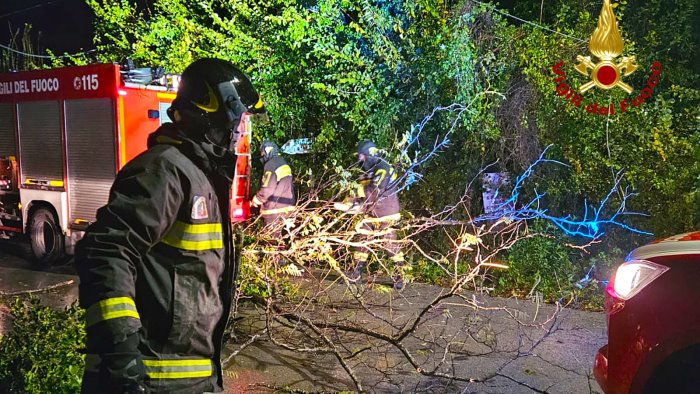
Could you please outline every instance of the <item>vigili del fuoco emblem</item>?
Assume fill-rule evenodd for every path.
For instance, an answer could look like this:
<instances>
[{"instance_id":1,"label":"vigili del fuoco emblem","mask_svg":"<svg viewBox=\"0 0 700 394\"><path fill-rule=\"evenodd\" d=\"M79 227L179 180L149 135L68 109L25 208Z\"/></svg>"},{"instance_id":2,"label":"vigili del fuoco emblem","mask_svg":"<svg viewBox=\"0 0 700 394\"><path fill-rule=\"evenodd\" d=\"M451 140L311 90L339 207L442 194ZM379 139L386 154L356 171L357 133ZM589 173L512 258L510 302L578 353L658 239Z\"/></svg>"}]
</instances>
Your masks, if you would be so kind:
<instances>
[{"instance_id":1,"label":"vigili del fuoco emblem","mask_svg":"<svg viewBox=\"0 0 700 394\"><path fill-rule=\"evenodd\" d=\"M581 94L596 86L606 90L618 87L631 94L634 88L622 81L622 77L632 74L637 68L635 56L623 57L616 64L615 60L623 51L624 46L613 10L609 0L604 0L597 26L589 42L589 51L599 59L599 63L594 63L589 56L577 56L578 63L574 68L580 73L586 76L590 75L591 80L578 88Z\"/></svg>"}]
</instances>

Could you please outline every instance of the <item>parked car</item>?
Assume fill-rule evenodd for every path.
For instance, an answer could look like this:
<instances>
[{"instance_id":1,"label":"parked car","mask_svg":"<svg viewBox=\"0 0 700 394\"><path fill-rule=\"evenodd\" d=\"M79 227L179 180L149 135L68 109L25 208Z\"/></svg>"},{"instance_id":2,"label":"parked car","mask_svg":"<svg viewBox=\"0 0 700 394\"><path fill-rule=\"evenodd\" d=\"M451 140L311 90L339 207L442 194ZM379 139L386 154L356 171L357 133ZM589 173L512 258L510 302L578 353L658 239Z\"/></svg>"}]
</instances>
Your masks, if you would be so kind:
<instances>
[{"instance_id":1,"label":"parked car","mask_svg":"<svg viewBox=\"0 0 700 394\"><path fill-rule=\"evenodd\" d=\"M618 269L606 288L606 303L605 308L608 330L608 343L599 350L595 357L594 374L605 394L632 393L700 393L700 230L667 238L638 248L631 252Z\"/></svg>"}]
</instances>

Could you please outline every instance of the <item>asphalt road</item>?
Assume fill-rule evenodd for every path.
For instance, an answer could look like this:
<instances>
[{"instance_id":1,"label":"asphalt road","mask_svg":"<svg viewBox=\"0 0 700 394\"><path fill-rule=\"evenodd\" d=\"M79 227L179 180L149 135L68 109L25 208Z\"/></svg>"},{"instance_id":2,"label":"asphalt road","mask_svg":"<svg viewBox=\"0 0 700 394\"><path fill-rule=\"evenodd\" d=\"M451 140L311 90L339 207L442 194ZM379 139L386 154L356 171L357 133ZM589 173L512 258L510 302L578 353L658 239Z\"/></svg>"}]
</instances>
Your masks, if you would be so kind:
<instances>
[{"instance_id":1,"label":"asphalt road","mask_svg":"<svg viewBox=\"0 0 700 394\"><path fill-rule=\"evenodd\" d=\"M377 343L369 344L374 348L353 359L353 367L362 379L365 391L381 393L427 392L432 393L601 393L591 373L594 354L606 341L604 314L566 309L558 314L551 333L543 336L543 328L534 323L532 327L525 327L500 309L478 314L479 324L497 334L496 352L476 356L478 349L469 349L452 362L452 371L459 376L479 378L499 370L498 375L482 383L454 382L422 376L405 368L400 352ZM301 390L316 392L354 391L352 382L333 356L327 354L297 353L280 348L263 337L239 353L232 361L226 375L226 393L268 393ZM77 280L70 262L65 266L46 268L37 267L29 261L30 251L25 243L2 241L0 245L0 333L8 328L5 303L14 296L31 292L50 305L61 308L77 299ZM378 314L391 314L393 319L411 315L422 301L434 296L443 289L433 286L413 284L400 294L378 294L371 297ZM453 302L448 311L442 310L420 329L428 335L438 330L445 335L457 335L467 320L472 324L474 315L461 312L464 308ZM522 314L522 321L538 323L554 311L551 305L537 306L530 302L479 296L475 299L485 307L505 306ZM236 334L241 344L250 335L257 333L265 325L262 311L248 305L242 305L236 323ZM388 363L392 364L393 373L381 374L376 371ZM440 354L443 349L426 347L420 354ZM240 343L228 343L224 356L239 348ZM356 338L356 345L365 346L369 343L363 338ZM425 345L418 341L406 343L417 348ZM346 317L352 312L339 310ZM338 297L344 297L343 292L338 290ZM368 318L358 313L357 319ZM392 305L382 310L381 305Z\"/></svg>"}]
</instances>

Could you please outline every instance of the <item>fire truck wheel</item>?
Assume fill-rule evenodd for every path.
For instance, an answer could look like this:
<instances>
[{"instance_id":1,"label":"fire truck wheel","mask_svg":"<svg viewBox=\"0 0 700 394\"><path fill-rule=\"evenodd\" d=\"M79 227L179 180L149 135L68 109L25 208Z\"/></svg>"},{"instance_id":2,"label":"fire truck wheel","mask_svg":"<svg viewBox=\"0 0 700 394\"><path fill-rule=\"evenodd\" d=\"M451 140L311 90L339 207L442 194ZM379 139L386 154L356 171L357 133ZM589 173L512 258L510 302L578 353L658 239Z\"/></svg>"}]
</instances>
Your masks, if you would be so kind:
<instances>
[{"instance_id":1,"label":"fire truck wheel","mask_svg":"<svg viewBox=\"0 0 700 394\"><path fill-rule=\"evenodd\" d=\"M31 247L36 262L42 265L48 265L56 263L62 260L64 256L64 237L55 217L51 211L45 208L38 208L33 213L29 222L29 230Z\"/></svg>"}]
</instances>

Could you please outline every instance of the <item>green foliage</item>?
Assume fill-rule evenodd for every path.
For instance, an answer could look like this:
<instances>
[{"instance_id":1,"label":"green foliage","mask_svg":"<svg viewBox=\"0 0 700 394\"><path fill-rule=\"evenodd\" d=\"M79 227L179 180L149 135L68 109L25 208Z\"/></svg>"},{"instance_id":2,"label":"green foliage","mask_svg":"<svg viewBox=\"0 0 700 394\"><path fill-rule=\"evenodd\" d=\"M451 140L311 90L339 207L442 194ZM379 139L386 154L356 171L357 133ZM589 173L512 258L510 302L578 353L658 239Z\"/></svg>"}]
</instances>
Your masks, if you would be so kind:
<instances>
[{"instance_id":1,"label":"green foliage","mask_svg":"<svg viewBox=\"0 0 700 394\"><path fill-rule=\"evenodd\" d=\"M508 251L506 259L509 268L498 272L495 286L497 293L505 295L514 295L522 297L534 297L537 293L541 293L545 301L555 301L570 294L578 269L572 264L571 253L570 249L564 246L561 241L555 238L537 236L532 238L528 238L518 242Z\"/></svg>"},{"instance_id":2,"label":"green foliage","mask_svg":"<svg viewBox=\"0 0 700 394\"><path fill-rule=\"evenodd\" d=\"M573 167L562 186L561 178L543 182L538 190L559 192L563 201L581 201L580 196L587 196L589 200L599 199L609 191L613 171L625 170L625 182L639 195L630 202L629 209L650 214L652 220L640 219L630 222L662 236L693 229L697 224L700 200L697 192L698 158L697 146L700 142L700 134L697 121L700 92L697 88L698 75L689 69L686 55L675 57L664 55L658 43L643 41L638 46L632 38L653 34L645 21L651 13L662 19L676 6L662 9L635 3L615 8L617 16L626 15L619 23L625 40L625 55L636 55L639 69L625 80L637 89L631 96L619 89L605 91L594 89L584 94L584 103L617 104L618 114L609 117L589 114L582 108L576 108L554 93L556 85L551 67L560 60L565 61L566 81L570 86L580 86L586 80L573 70L576 54L588 54L587 45L527 26L521 27L527 38L513 42L519 55L520 69L539 94L537 109L531 114L538 126L541 143L556 145L560 149L558 154ZM559 13L551 18L553 27L566 34L587 39L595 26L600 5L595 1L573 11L569 2L559 1ZM620 100L634 98L645 85L651 73L651 63L656 60L662 63L659 85L654 89L652 97L637 108L631 106L626 113L619 113ZM682 41L690 53L697 52L697 44L691 49L687 37L680 34L694 25L686 19L693 13L681 13L684 27L677 32L665 31L670 42ZM550 5L549 10L558 8Z\"/></svg>"},{"instance_id":3,"label":"green foliage","mask_svg":"<svg viewBox=\"0 0 700 394\"><path fill-rule=\"evenodd\" d=\"M258 265L258 259L246 258L241 259L241 266L239 274L238 290L243 297L251 297L255 299L267 299L271 294L270 288L266 282L264 277L261 271L254 268Z\"/></svg>"},{"instance_id":4,"label":"green foliage","mask_svg":"<svg viewBox=\"0 0 700 394\"><path fill-rule=\"evenodd\" d=\"M413 266L413 274L416 280L420 282L432 284L440 284L450 279L447 273L436 264L430 261L423 259L419 259Z\"/></svg>"},{"instance_id":5,"label":"green foliage","mask_svg":"<svg viewBox=\"0 0 700 394\"><path fill-rule=\"evenodd\" d=\"M78 352L84 345L85 332L84 325L84 311L75 304L67 307L65 311L60 311L41 305L39 299L32 297L26 303L17 298L11 306L12 330L0 339L0 391L18 393L77 393L80 388L84 366L84 356Z\"/></svg>"}]
</instances>

